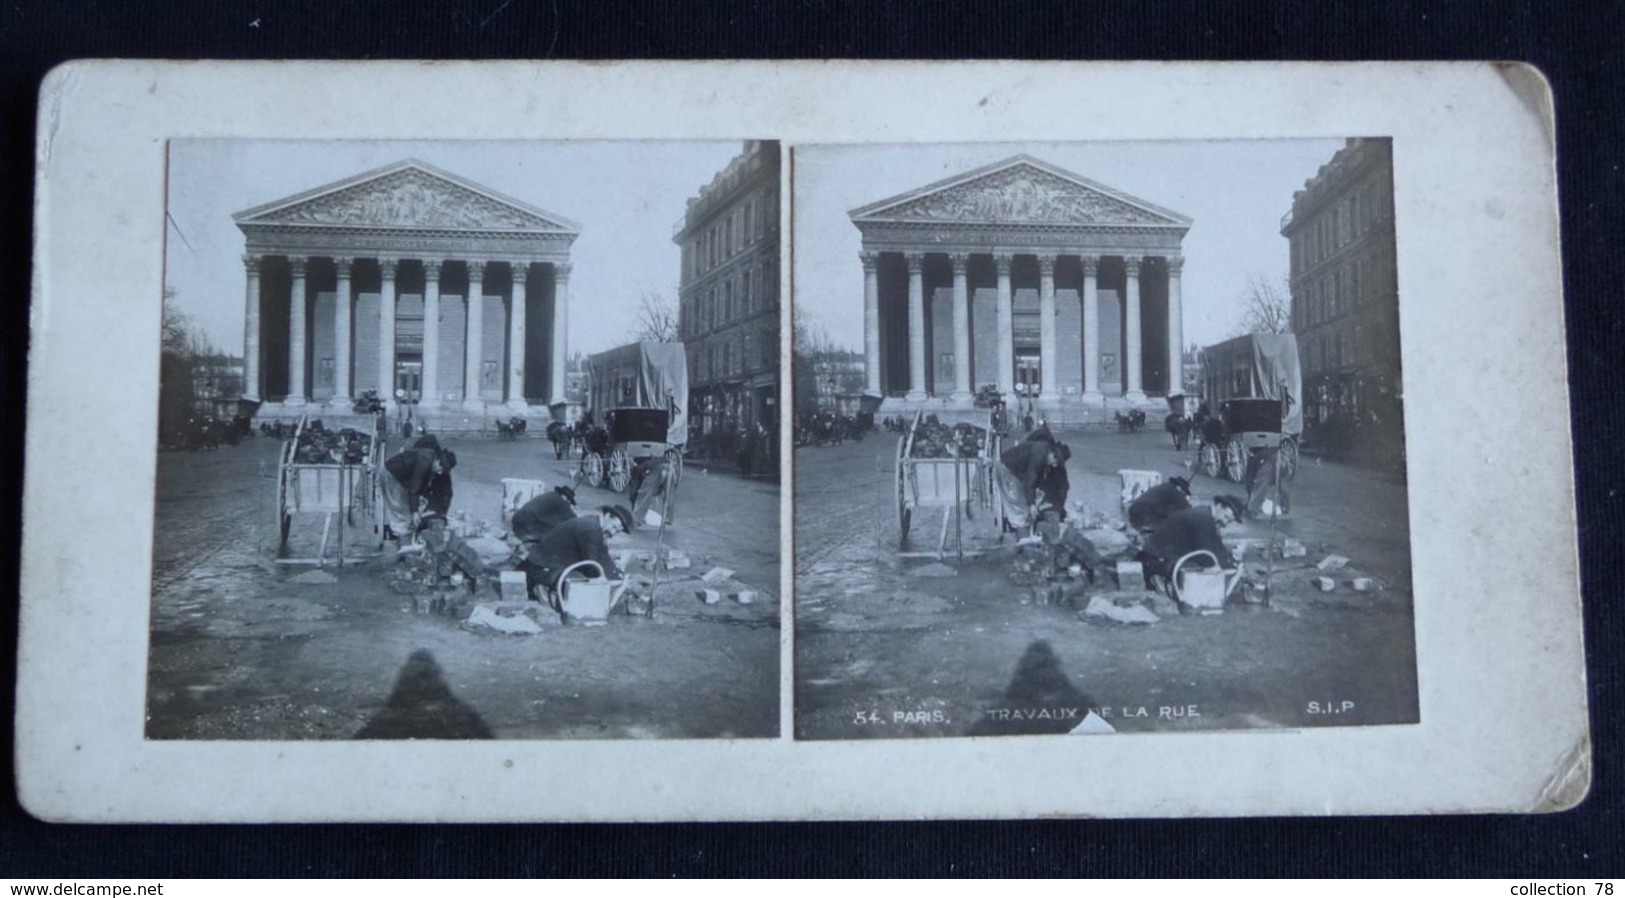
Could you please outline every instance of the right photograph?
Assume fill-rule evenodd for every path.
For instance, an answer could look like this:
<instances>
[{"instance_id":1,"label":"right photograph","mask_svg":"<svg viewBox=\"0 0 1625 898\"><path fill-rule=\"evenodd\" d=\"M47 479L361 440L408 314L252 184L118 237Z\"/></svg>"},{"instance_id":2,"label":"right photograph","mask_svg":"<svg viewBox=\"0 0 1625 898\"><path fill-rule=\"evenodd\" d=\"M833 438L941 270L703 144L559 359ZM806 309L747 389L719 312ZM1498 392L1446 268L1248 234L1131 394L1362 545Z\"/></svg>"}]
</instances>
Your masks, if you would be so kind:
<instances>
[{"instance_id":1,"label":"right photograph","mask_svg":"<svg viewBox=\"0 0 1625 898\"><path fill-rule=\"evenodd\" d=\"M1419 721L1407 490L1392 140L1380 136L1314 140L800 146L793 149L794 730L804 740L1204 731L1413 724Z\"/></svg>"}]
</instances>

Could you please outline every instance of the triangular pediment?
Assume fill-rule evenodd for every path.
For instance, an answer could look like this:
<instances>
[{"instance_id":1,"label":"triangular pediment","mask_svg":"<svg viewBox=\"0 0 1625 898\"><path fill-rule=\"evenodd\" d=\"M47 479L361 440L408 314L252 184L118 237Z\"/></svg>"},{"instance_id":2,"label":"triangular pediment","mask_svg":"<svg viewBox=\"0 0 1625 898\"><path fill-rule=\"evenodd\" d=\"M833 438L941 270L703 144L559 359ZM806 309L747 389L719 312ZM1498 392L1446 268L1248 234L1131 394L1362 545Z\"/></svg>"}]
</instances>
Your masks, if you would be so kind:
<instances>
[{"instance_id":1,"label":"triangular pediment","mask_svg":"<svg viewBox=\"0 0 1625 898\"><path fill-rule=\"evenodd\" d=\"M1027 156L1018 156L851 211L854 223L878 222L953 223L980 225L1029 224L1189 228L1191 219Z\"/></svg>"},{"instance_id":2,"label":"triangular pediment","mask_svg":"<svg viewBox=\"0 0 1625 898\"><path fill-rule=\"evenodd\" d=\"M406 161L238 213L234 218L240 226L282 225L484 231L577 233L580 227L567 219L523 203L420 162Z\"/></svg>"}]
</instances>

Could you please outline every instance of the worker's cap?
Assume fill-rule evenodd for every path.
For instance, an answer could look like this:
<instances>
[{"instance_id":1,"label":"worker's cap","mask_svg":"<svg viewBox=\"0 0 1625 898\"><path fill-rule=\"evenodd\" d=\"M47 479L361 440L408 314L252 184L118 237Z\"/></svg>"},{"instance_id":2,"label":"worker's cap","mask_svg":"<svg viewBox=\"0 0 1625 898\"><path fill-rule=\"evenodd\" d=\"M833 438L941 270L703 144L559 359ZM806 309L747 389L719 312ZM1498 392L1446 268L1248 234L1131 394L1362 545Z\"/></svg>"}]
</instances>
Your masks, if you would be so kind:
<instances>
[{"instance_id":1,"label":"worker's cap","mask_svg":"<svg viewBox=\"0 0 1625 898\"><path fill-rule=\"evenodd\" d=\"M624 530L631 532L634 528L634 520L631 511L624 506L616 504L617 505L606 505L600 507L600 512L606 514L612 515L619 520Z\"/></svg>"},{"instance_id":2,"label":"worker's cap","mask_svg":"<svg viewBox=\"0 0 1625 898\"><path fill-rule=\"evenodd\" d=\"M572 487L564 485L554 486L553 491L566 499L571 506L577 505L575 490Z\"/></svg>"}]
</instances>

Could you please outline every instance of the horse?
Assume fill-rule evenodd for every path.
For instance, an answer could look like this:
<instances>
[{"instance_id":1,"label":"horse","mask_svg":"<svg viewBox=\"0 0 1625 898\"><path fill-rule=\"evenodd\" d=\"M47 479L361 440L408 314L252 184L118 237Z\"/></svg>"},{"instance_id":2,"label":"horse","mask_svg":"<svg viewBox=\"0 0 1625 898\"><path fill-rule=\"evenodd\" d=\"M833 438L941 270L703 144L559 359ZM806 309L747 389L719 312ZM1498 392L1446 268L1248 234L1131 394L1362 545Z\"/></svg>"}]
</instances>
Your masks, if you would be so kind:
<instances>
[{"instance_id":1,"label":"horse","mask_svg":"<svg viewBox=\"0 0 1625 898\"><path fill-rule=\"evenodd\" d=\"M574 430L568 425L557 421L549 423L546 429L547 439L552 443L555 453L555 458L561 460L567 458L571 445L575 438Z\"/></svg>"},{"instance_id":2,"label":"horse","mask_svg":"<svg viewBox=\"0 0 1625 898\"><path fill-rule=\"evenodd\" d=\"M1172 437L1175 451L1184 451L1188 446L1192 425L1190 419L1183 415L1176 412L1168 414L1165 420L1165 428Z\"/></svg>"}]
</instances>

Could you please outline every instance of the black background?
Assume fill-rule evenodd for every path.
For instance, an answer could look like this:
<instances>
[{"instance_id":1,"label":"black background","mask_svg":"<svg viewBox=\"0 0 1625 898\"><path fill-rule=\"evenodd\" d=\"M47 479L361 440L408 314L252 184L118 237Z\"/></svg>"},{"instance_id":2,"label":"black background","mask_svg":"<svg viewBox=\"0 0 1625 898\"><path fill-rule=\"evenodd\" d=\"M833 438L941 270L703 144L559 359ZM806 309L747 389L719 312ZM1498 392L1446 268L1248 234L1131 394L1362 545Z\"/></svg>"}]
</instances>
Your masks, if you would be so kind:
<instances>
[{"instance_id":1,"label":"black background","mask_svg":"<svg viewBox=\"0 0 1625 898\"><path fill-rule=\"evenodd\" d=\"M1082 821L800 824L473 826L60 826L31 821L9 793L0 798L0 878L340 876L779 875L1391 876L1600 877L1625 875L1625 835L1620 767L1622 595L1615 584L1625 555L1620 484L1625 444L1621 227L1625 3L1483 1L1467 3L1371 2L983 2L577 2L385 0L216 0L65 2L0 0L0 429L23 432L34 125L39 82L51 66L74 57L281 59L795 58L1262 59L1359 60L1507 59L1534 63L1549 77L1556 97L1564 264L1595 776L1590 799L1562 815L1207 821ZM0 440L1 576L8 596L16 596L22 444ZM0 614L6 767L10 767L17 614L14 600ZM1498 457L1515 458L1525 434L1517 421L1501 419L1459 438L1493 444ZM1518 484L1509 481L1506 526L1516 527ZM1529 565L1554 558L1530 533ZM117 521L119 509L86 509L88 521ZM1088 776L1085 770L1056 770L1057 777ZM985 788L967 781L943 788Z\"/></svg>"}]
</instances>

